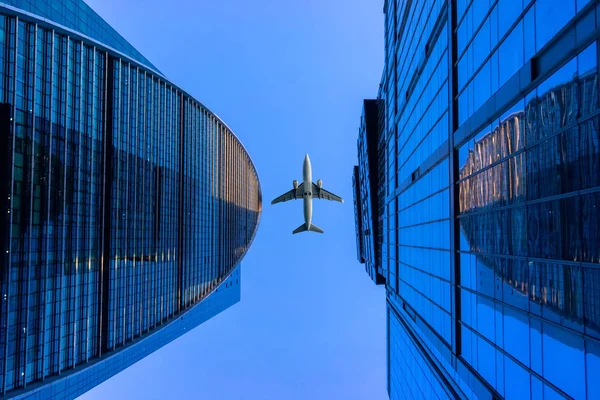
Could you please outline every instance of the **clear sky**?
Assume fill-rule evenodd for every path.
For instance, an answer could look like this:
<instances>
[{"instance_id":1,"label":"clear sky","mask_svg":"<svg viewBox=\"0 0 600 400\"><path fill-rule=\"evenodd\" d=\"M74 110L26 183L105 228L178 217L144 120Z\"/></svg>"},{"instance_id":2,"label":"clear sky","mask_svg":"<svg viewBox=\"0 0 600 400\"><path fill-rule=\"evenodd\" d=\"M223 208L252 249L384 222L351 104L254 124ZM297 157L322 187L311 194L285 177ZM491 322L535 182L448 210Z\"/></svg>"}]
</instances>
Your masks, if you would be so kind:
<instances>
[{"instance_id":1,"label":"clear sky","mask_svg":"<svg viewBox=\"0 0 600 400\"><path fill-rule=\"evenodd\" d=\"M385 288L375 286L356 259L351 175L356 159L356 143L363 99L376 96L383 65L383 0L85 0L93 8L169 78L220 116L241 139L257 166L263 192L263 215L257 236L242 265L242 301L85 394L81 399L183 398L232 399L386 399ZM344 204L315 200L313 220L326 234L305 233L292 236L291 232L303 222L301 201L270 205L270 200L292 188L292 179L302 180L302 160L307 152L313 165L313 180L322 178L324 187L346 199Z\"/></svg>"}]
</instances>

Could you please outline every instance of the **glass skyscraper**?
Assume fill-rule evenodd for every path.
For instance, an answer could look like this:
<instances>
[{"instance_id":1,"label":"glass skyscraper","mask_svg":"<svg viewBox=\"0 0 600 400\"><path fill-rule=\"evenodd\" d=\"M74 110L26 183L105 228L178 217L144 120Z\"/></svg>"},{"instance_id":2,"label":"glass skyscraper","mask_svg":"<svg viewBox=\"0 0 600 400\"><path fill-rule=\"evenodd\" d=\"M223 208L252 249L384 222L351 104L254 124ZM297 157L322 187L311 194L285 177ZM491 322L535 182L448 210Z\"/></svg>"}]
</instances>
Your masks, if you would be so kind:
<instances>
[{"instance_id":1,"label":"glass skyscraper","mask_svg":"<svg viewBox=\"0 0 600 400\"><path fill-rule=\"evenodd\" d=\"M385 283L387 303L387 388L390 399L600 399L600 117L598 81L600 2L589 0L385 0L385 64L377 99L365 103L358 139L358 164L354 172L358 257L376 283Z\"/></svg>"},{"instance_id":2,"label":"glass skyscraper","mask_svg":"<svg viewBox=\"0 0 600 400\"><path fill-rule=\"evenodd\" d=\"M261 214L261 191L257 173L250 156L232 131L211 111L163 76L156 68L81 0L0 0L0 394L5 397L40 398L74 398L238 301L240 296L240 264L255 235Z\"/></svg>"}]
</instances>

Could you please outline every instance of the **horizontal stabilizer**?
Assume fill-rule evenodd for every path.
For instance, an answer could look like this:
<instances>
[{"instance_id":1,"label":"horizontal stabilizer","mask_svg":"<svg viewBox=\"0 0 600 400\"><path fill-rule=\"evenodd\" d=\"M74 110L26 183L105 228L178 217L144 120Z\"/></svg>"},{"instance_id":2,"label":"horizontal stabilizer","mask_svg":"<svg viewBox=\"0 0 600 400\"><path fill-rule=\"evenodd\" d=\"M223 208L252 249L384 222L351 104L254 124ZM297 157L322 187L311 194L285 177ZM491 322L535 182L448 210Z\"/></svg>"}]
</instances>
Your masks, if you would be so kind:
<instances>
[{"instance_id":1,"label":"horizontal stabilizer","mask_svg":"<svg viewBox=\"0 0 600 400\"><path fill-rule=\"evenodd\" d=\"M295 234L307 231L306 225L305 223L301 225L293 231L293 234ZM320 233L324 233L324 231L315 225L313 224L311 224L309 231Z\"/></svg>"},{"instance_id":2,"label":"horizontal stabilizer","mask_svg":"<svg viewBox=\"0 0 600 400\"><path fill-rule=\"evenodd\" d=\"M301 225L293 231L293 234L295 234L306 231L306 224L304 223Z\"/></svg>"},{"instance_id":3,"label":"horizontal stabilizer","mask_svg":"<svg viewBox=\"0 0 600 400\"><path fill-rule=\"evenodd\" d=\"M320 228L313 224L311 224L310 229L310 231L320 233L324 233L324 231Z\"/></svg>"}]
</instances>

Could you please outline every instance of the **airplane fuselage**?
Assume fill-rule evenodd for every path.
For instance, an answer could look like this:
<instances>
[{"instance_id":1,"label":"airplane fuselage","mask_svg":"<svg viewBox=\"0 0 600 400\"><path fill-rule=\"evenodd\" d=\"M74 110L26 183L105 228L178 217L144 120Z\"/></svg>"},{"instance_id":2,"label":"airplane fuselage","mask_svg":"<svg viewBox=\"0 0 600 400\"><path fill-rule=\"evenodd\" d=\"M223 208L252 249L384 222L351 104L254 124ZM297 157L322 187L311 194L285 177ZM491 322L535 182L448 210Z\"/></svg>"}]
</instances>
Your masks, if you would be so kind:
<instances>
[{"instance_id":1,"label":"airplane fuselage","mask_svg":"<svg viewBox=\"0 0 600 400\"><path fill-rule=\"evenodd\" d=\"M304 183L303 198L304 217L306 225L306 229L309 230L311 225L312 217L312 170L310 160L306 154L303 165L303 179Z\"/></svg>"}]
</instances>

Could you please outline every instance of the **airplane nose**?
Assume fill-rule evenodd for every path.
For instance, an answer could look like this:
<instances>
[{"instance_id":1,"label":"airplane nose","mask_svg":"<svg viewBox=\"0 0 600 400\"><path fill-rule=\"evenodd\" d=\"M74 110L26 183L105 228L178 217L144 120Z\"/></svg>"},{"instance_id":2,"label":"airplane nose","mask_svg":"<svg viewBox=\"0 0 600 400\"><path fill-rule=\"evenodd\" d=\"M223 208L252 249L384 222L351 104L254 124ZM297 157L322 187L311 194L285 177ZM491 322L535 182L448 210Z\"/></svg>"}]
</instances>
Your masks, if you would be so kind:
<instances>
[{"instance_id":1,"label":"airplane nose","mask_svg":"<svg viewBox=\"0 0 600 400\"><path fill-rule=\"evenodd\" d=\"M305 154L305 161L308 161L309 159L309 158L308 154Z\"/></svg>"}]
</instances>

